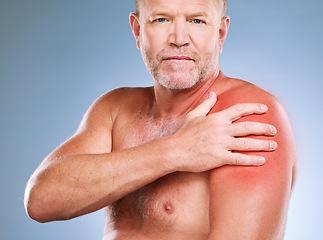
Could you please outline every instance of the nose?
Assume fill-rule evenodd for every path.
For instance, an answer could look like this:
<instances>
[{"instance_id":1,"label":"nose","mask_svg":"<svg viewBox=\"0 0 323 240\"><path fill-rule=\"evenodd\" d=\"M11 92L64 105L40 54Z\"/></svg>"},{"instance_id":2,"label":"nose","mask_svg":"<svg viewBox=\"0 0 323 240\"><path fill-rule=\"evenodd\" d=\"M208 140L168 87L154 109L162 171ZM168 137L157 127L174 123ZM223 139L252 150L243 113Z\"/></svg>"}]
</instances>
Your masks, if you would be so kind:
<instances>
[{"instance_id":1,"label":"nose","mask_svg":"<svg viewBox=\"0 0 323 240\"><path fill-rule=\"evenodd\" d=\"M190 40L188 32L187 25L186 21L181 20L177 20L172 23L171 31L169 37L169 43L174 46L179 47L188 46L190 42Z\"/></svg>"}]
</instances>

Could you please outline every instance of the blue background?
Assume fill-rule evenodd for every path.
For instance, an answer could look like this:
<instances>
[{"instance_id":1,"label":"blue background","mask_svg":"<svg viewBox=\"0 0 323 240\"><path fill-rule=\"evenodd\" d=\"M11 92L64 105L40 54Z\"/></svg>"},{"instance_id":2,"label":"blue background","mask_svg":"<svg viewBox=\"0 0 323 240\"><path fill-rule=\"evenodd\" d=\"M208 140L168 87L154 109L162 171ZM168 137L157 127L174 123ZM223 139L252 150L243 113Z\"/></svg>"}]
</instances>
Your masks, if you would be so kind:
<instances>
[{"instance_id":1,"label":"blue background","mask_svg":"<svg viewBox=\"0 0 323 240\"><path fill-rule=\"evenodd\" d=\"M76 239L101 239L105 216L102 211L69 221L40 224L29 219L25 213L23 205L24 188L28 178L45 156L74 133L84 113L94 100L107 91L123 86L151 86L151 79L143 64L128 24L128 14L134 10L134 0L113 1L103 0L88 1L80 0L57 0L53 1L39 0L0 0L0 192L0 240L29 239L37 240ZM275 94L286 107L293 127L299 155L299 173L296 187L291 200L286 235L287 240L322 239L323 233L322 220L323 212L322 141L323 131L322 116L322 95L323 83L321 75L323 50L322 45L323 2L319 0L306 1L300 0L245 1L237 0L228 0L228 13L232 21L229 34L221 59L221 68L226 75L241 78L252 82Z\"/></svg>"}]
</instances>

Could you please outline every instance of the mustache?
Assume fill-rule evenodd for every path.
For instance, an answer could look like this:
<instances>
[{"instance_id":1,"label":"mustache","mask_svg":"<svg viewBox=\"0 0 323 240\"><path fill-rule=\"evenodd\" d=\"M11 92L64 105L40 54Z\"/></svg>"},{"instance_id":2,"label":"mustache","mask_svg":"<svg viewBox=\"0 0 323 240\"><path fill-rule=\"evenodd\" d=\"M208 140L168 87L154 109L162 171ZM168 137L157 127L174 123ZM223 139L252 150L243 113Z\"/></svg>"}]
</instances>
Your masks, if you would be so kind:
<instances>
[{"instance_id":1,"label":"mustache","mask_svg":"<svg viewBox=\"0 0 323 240\"><path fill-rule=\"evenodd\" d=\"M166 60L172 58L180 56L181 58L186 59L194 60L195 61L199 59L199 55L196 52L188 50L168 50L162 49L157 55L157 59L160 61Z\"/></svg>"}]
</instances>

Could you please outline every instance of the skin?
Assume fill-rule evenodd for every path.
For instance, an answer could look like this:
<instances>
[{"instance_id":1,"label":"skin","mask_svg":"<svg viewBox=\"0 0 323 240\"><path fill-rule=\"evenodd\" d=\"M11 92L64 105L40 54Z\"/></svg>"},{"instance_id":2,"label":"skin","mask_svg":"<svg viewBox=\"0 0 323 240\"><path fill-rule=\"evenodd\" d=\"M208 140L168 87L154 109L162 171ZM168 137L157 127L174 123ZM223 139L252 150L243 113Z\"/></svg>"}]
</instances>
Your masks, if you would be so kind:
<instances>
[{"instance_id":1,"label":"skin","mask_svg":"<svg viewBox=\"0 0 323 240\"><path fill-rule=\"evenodd\" d=\"M218 58L227 35L230 19L220 17L221 8L213 0L151 0L145 1L140 10L140 16L130 14L130 22L137 45L153 78L154 88L127 88L117 89L102 96L90 107L74 136L53 151L39 166L28 182L25 195L25 206L30 217L40 222L71 219L107 207L107 218L103 239L283 239L288 205L295 177L296 154L289 122L281 105L272 95L249 83L227 77L220 71ZM267 160L263 166L262 156Z\"/></svg>"}]
</instances>

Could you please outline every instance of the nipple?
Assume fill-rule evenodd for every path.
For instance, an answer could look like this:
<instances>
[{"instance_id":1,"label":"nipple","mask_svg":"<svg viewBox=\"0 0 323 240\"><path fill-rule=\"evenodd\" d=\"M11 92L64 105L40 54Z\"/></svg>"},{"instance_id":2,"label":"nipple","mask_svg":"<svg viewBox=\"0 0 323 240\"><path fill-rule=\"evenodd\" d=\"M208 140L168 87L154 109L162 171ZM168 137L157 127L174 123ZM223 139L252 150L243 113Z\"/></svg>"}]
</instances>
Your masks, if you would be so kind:
<instances>
[{"instance_id":1,"label":"nipple","mask_svg":"<svg viewBox=\"0 0 323 240\"><path fill-rule=\"evenodd\" d=\"M163 204L164 209L167 214L172 214L174 211L174 206L170 203L172 202L168 201Z\"/></svg>"}]
</instances>

